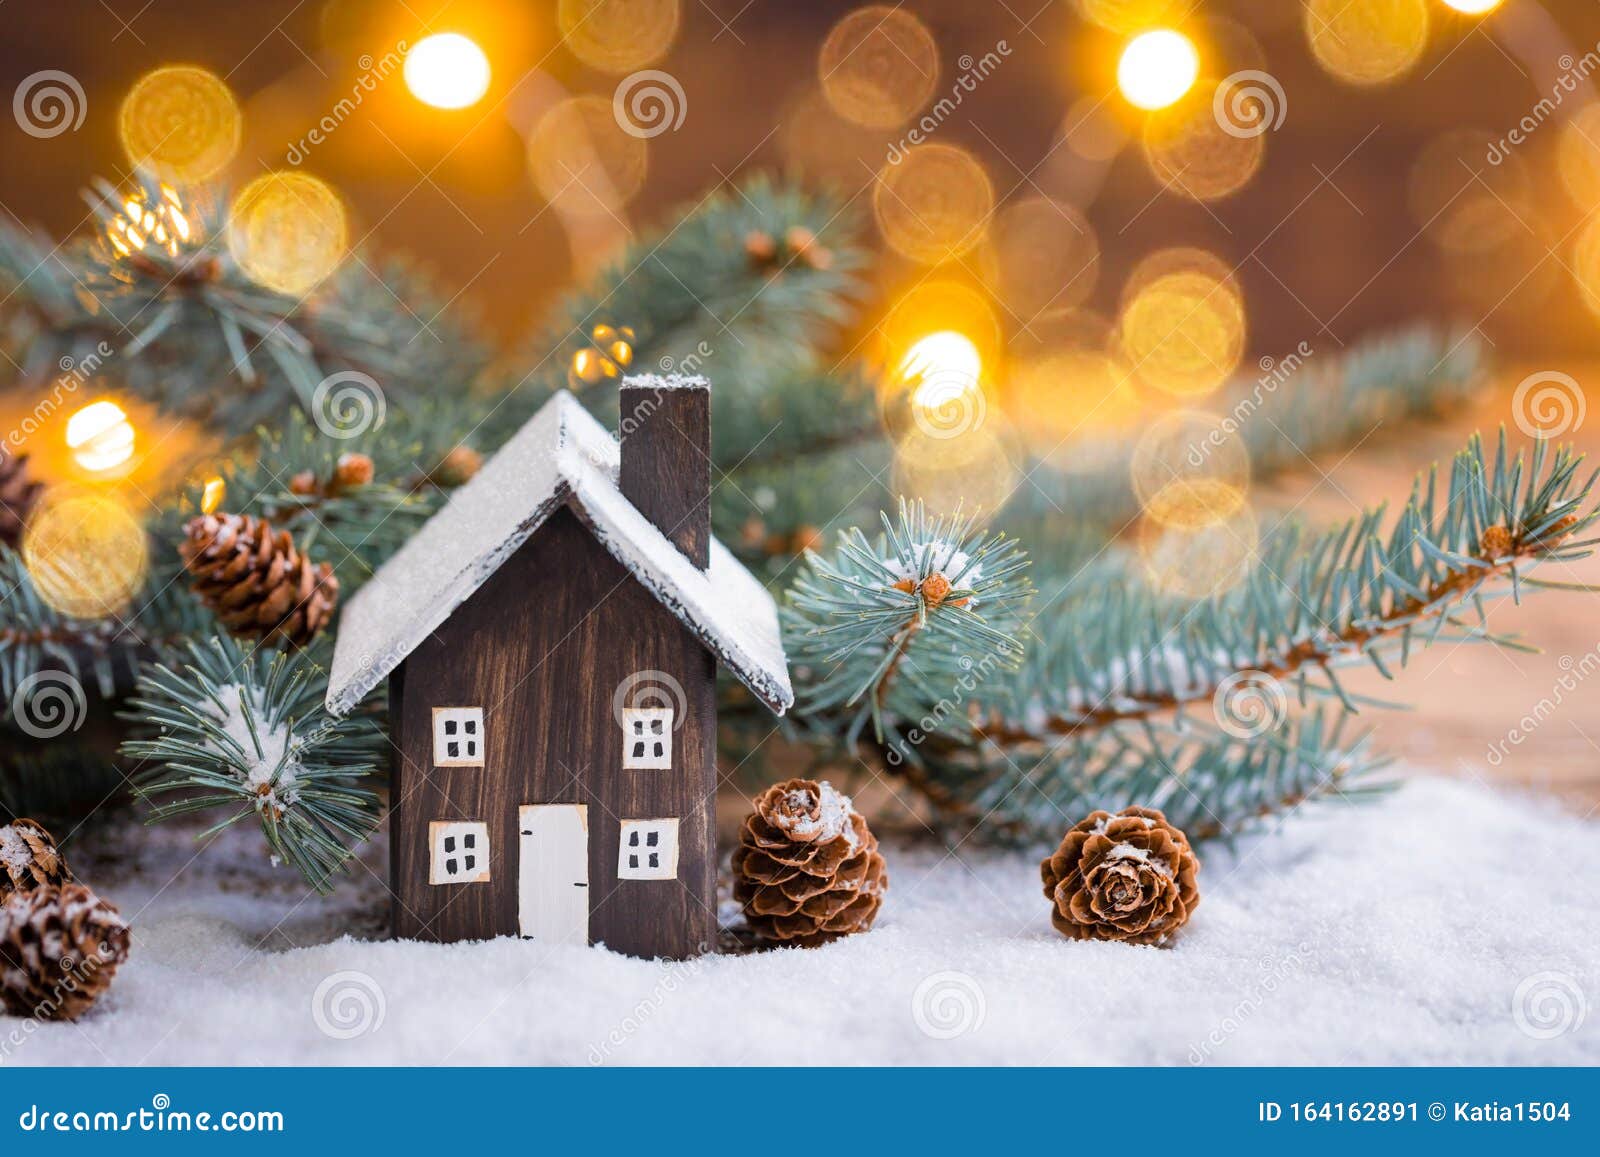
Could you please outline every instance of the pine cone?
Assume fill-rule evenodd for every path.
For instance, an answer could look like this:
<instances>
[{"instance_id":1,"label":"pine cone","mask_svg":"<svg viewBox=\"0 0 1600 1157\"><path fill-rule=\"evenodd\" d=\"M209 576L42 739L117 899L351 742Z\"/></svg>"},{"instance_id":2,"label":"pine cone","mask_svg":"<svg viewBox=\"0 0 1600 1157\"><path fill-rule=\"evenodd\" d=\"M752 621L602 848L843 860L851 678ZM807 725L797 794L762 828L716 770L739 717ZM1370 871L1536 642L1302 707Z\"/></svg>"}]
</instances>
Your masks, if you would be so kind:
<instances>
[{"instance_id":1,"label":"pine cone","mask_svg":"<svg viewBox=\"0 0 1600 1157\"><path fill-rule=\"evenodd\" d=\"M0 450L0 542L13 547L18 545L25 524L43 486L29 477L26 467L28 455L14 455Z\"/></svg>"},{"instance_id":2,"label":"pine cone","mask_svg":"<svg viewBox=\"0 0 1600 1157\"><path fill-rule=\"evenodd\" d=\"M186 525L187 540L178 547L186 567L195 577L193 588L234 634L247 638L284 638L301 647L307 644L331 621L340 586L328 563L315 564L298 552L288 531L273 532L269 523L253 516L221 513L198 516Z\"/></svg>"},{"instance_id":3,"label":"pine cone","mask_svg":"<svg viewBox=\"0 0 1600 1157\"><path fill-rule=\"evenodd\" d=\"M751 929L764 939L811 947L872 927L888 884L884 861L863 817L829 783L794 779L767 789L755 802L755 810L742 825L740 846L733 855L734 897L741 904Z\"/></svg>"},{"instance_id":4,"label":"pine cone","mask_svg":"<svg viewBox=\"0 0 1600 1157\"><path fill-rule=\"evenodd\" d=\"M32 819L20 818L0 828L0 904L6 903L14 893L29 891L42 886L65 884L72 881L71 871L56 847L54 839L44 827Z\"/></svg>"},{"instance_id":5,"label":"pine cone","mask_svg":"<svg viewBox=\"0 0 1600 1157\"><path fill-rule=\"evenodd\" d=\"M1052 922L1060 932L1075 939L1118 940L1141 944L1160 944L1183 925L1199 902L1197 883L1199 863L1182 832L1168 823L1162 811L1131 806L1116 815L1098 810L1067 832L1055 854L1040 863L1045 895L1053 901Z\"/></svg>"},{"instance_id":6,"label":"pine cone","mask_svg":"<svg viewBox=\"0 0 1600 1157\"><path fill-rule=\"evenodd\" d=\"M0 1002L8 1014L50 1020L75 1020L89 1009L109 985L118 966L128 958L129 928L113 906L82 884L68 883L14 894L0 909Z\"/></svg>"},{"instance_id":7,"label":"pine cone","mask_svg":"<svg viewBox=\"0 0 1600 1157\"><path fill-rule=\"evenodd\" d=\"M343 490L357 489L372 483L375 473L375 465L370 456L356 451L341 455L336 461L330 489Z\"/></svg>"}]
</instances>

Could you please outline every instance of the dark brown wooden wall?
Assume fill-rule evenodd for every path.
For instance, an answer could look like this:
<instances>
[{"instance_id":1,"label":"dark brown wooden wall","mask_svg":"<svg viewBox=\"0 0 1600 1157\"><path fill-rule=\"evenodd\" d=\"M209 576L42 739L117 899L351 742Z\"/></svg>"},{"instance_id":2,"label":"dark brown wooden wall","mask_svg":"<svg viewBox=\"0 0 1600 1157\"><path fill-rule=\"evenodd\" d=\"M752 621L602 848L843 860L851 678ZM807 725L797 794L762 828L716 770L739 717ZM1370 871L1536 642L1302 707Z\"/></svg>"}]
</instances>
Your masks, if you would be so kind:
<instances>
[{"instance_id":1,"label":"dark brown wooden wall","mask_svg":"<svg viewBox=\"0 0 1600 1157\"><path fill-rule=\"evenodd\" d=\"M412 653L390 685L395 753L390 817L395 935L441 942L518 934L518 806L533 803L586 803L589 807L590 937L621 953L682 958L715 945L715 663L699 642L601 547L573 514L563 507L436 632ZM686 717L675 737L672 771L623 771L623 735L612 714L612 694L625 677L641 669L669 672L683 685ZM427 830L433 820L478 820L489 824L491 880L480 884L429 885ZM662 881L616 880L621 819L679 817L679 878ZM486 765L482 768L433 768L430 712L434 706L484 706Z\"/></svg>"}]
</instances>

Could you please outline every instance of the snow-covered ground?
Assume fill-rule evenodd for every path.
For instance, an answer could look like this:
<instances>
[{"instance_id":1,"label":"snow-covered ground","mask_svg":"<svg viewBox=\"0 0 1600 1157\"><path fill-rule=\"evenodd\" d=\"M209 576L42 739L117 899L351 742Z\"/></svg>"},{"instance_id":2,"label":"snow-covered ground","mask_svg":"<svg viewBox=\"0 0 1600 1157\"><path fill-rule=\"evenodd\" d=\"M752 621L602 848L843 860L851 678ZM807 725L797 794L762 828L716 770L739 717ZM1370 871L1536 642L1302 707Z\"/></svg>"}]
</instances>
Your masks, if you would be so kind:
<instances>
[{"instance_id":1,"label":"snow-covered ground","mask_svg":"<svg viewBox=\"0 0 1600 1157\"><path fill-rule=\"evenodd\" d=\"M1478 1064L1600 1063L1600 847L1600 823L1559 811L1553 803L1427 778L1372 806L1309 808L1282 828L1204 857L1198 913L1170 950L1066 941L1051 929L1032 856L887 846L892 887L875 931L819 950L716 957L679 965L625 959L598 949L544 949L520 940L450 946L380 941L382 882L367 869L330 900L308 899L282 876L263 888L258 834L228 835L185 868L194 848L138 830L78 870L120 906L136 929L132 955L104 1003L79 1024L31 1026L0 1017L0 1064L587 1063Z\"/></svg>"}]
</instances>

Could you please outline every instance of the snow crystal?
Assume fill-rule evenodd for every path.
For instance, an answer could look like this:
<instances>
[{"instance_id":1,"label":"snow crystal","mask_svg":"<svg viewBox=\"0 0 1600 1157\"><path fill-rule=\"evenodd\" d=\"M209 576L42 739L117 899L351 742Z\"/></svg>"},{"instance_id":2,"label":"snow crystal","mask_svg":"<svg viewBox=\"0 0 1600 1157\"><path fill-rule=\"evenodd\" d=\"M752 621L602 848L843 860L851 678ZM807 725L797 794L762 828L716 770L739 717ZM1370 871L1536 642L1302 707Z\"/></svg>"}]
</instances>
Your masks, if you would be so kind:
<instances>
[{"instance_id":1,"label":"snow crystal","mask_svg":"<svg viewBox=\"0 0 1600 1157\"><path fill-rule=\"evenodd\" d=\"M214 703L204 704L206 711L244 754L246 764L239 770L241 783L255 793L257 810L283 810L298 802L297 773L302 761L297 750L302 742L289 725L267 726L260 694L236 683L220 688L221 707ZM207 744L233 765L239 759L238 753L220 744ZM254 733L244 714L244 702L250 699L251 719L255 724Z\"/></svg>"},{"instance_id":2,"label":"snow crystal","mask_svg":"<svg viewBox=\"0 0 1600 1157\"><path fill-rule=\"evenodd\" d=\"M1130 859L1149 867L1158 875L1169 878L1172 874L1172 869L1165 859L1152 856L1148 849L1141 848L1123 841L1114 846L1106 855L1106 860L1117 860Z\"/></svg>"},{"instance_id":3,"label":"snow crystal","mask_svg":"<svg viewBox=\"0 0 1600 1157\"><path fill-rule=\"evenodd\" d=\"M326 703L333 715L345 715L489 578L565 501L601 544L690 629L768 707L781 715L793 701L775 603L762 584L713 538L708 569L701 572L618 489L620 450L614 438L566 391L560 391L363 586L342 612Z\"/></svg>"},{"instance_id":4,"label":"snow crystal","mask_svg":"<svg viewBox=\"0 0 1600 1157\"><path fill-rule=\"evenodd\" d=\"M659 391L689 389L710 389L710 381L701 375L640 373L627 375L623 380L623 386L635 388L652 389Z\"/></svg>"},{"instance_id":5,"label":"snow crystal","mask_svg":"<svg viewBox=\"0 0 1600 1157\"><path fill-rule=\"evenodd\" d=\"M11 868L19 870L27 868L33 861L32 852L20 833L11 825L0 826L0 862Z\"/></svg>"},{"instance_id":6,"label":"snow crystal","mask_svg":"<svg viewBox=\"0 0 1600 1157\"><path fill-rule=\"evenodd\" d=\"M672 963L510 938L450 945L351 938L380 935L386 849L381 840L363 849L364 864L325 899L246 854L261 838L237 825L216 836L195 861L193 834L206 820L172 821L129 837L81 842L73 865L136 922L139 941L100 1006L74 1025L41 1023L3 1058L10 1065L618 1064L837 1065L844 1040L851 1064L1226 1065L1600 1065L1600 1015L1543 1026L1533 1021L1541 979L1592 1003L1600 988L1600 893L1571 868L1600 858L1600 824L1563 813L1554 803L1455 780L1421 779L1372 804L1307 806L1276 829L1243 839L1236 850L1202 846L1201 904L1168 949L1070 940L1051 929L1034 854L885 842L891 883L874 930L826 946ZM329 1036L313 1000L337 973L382 994L382 1029ZM930 1035L929 1012L951 984L984 1014ZM1572 887L1530 887L1538 880L1571 881ZM0 1018L0 1037L22 1023Z\"/></svg>"},{"instance_id":7,"label":"snow crystal","mask_svg":"<svg viewBox=\"0 0 1600 1157\"><path fill-rule=\"evenodd\" d=\"M820 786L816 817L810 815L811 800L810 793L804 790L791 791L785 798L789 813L779 817L778 824L801 841L831 841L843 833L852 851L857 846L858 838L850 821L854 811L851 799L839 793L830 783L823 781Z\"/></svg>"}]
</instances>

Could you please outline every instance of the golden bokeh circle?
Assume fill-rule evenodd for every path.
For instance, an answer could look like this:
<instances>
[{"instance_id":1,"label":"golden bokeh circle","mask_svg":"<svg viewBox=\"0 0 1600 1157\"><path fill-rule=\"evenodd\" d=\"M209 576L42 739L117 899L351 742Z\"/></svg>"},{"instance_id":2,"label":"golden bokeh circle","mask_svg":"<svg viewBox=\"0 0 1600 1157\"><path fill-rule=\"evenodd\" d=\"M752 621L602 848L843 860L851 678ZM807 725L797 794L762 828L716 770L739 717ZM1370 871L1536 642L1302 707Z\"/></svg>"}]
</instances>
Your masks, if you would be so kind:
<instances>
[{"instance_id":1,"label":"golden bokeh circle","mask_svg":"<svg viewBox=\"0 0 1600 1157\"><path fill-rule=\"evenodd\" d=\"M323 180L295 169L266 173L247 184L234 199L228 222L228 249L242 270L263 287L292 296L304 295L336 270L348 246L348 230L344 205L336 192Z\"/></svg>"},{"instance_id":2,"label":"golden bokeh circle","mask_svg":"<svg viewBox=\"0 0 1600 1157\"><path fill-rule=\"evenodd\" d=\"M1192 527L1212 522L1231 513L1234 494L1240 503L1248 492L1251 471L1248 451L1233 420L1199 410L1177 410L1162 415L1149 425L1136 443L1130 462L1130 478L1134 492L1147 516L1157 522Z\"/></svg>"},{"instance_id":3,"label":"golden bokeh circle","mask_svg":"<svg viewBox=\"0 0 1600 1157\"><path fill-rule=\"evenodd\" d=\"M1340 80L1357 85L1374 85L1393 81L1411 70L1422 55L1428 40L1429 16L1426 0L1305 0L1305 27L1313 53L1324 69Z\"/></svg>"},{"instance_id":4,"label":"golden bokeh circle","mask_svg":"<svg viewBox=\"0 0 1600 1157\"><path fill-rule=\"evenodd\" d=\"M1558 167L1567 192L1579 207L1587 210L1600 201L1600 104L1591 103L1580 108L1561 129L1558 148Z\"/></svg>"},{"instance_id":5,"label":"golden bokeh circle","mask_svg":"<svg viewBox=\"0 0 1600 1157\"><path fill-rule=\"evenodd\" d=\"M873 214L886 243L899 254L919 263L934 264L959 257L983 239L995 201L991 181L980 163L967 151L954 145L928 144L909 148L899 162L887 164L879 171L873 194Z\"/></svg>"},{"instance_id":6,"label":"golden bokeh circle","mask_svg":"<svg viewBox=\"0 0 1600 1157\"><path fill-rule=\"evenodd\" d=\"M907 10L879 5L871 5L851 11L832 28L819 54L818 73L822 90L831 107L844 119L871 129L895 128L910 118L930 100L939 76L937 44L925 24Z\"/></svg>"},{"instance_id":7,"label":"golden bokeh circle","mask_svg":"<svg viewBox=\"0 0 1600 1157\"><path fill-rule=\"evenodd\" d=\"M1591 219L1581 232L1574 246L1572 270L1585 305L1596 317L1600 319L1600 215Z\"/></svg>"},{"instance_id":8,"label":"golden bokeh circle","mask_svg":"<svg viewBox=\"0 0 1600 1157\"><path fill-rule=\"evenodd\" d=\"M1128 142L1128 131L1114 114L1109 103L1102 97L1086 95L1074 102L1067 112L1061 131L1068 149L1078 157L1095 162L1107 162L1117 157Z\"/></svg>"},{"instance_id":9,"label":"golden bokeh circle","mask_svg":"<svg viewBox=\"0 0 1600 1157\"><path fill-rule=\"evenodd\" d=\"M647 141L625 131L617 122L610 99L593 96L569 98L551 107L537 122L529 141L529 164L536 185L545 198L577 213L614 214L631 201L643 187L648 167Z\"/></svg>"},{"instance_id":10,"label":"golden bokeh circle","mask_svg":"<svg viewBox=\"0 0 1600 1157\"><path fill-rule=\"evenodd\" d=\"M178 186L204 182L219 173L237 154L242 136L242 115L229 85L212 72L195 66L178 65L159 68L140 78L123 100L119 113L119 136L132 165Z\"/></svg>"},{"instance_id":11,"label":"golden bokeh circle","mask_svg":"<svg viewBox=\"0 0 1600 1157\"><path fill-rule=\"evenodd\" d=\"M22 542L22 557L33 585L40 597L58 612L78 618L100 618L115 613L129 604L143 584L148 562L148 546L144 529L124 505L103 493L73 493L46 501L30 520Z\"/></svg>"},{"instance_id":12,"label":"golden bokeh circle","mask_svg":"<svg viewBox=\"0 0 1600 1157\"><path fill-rule=\"evenodd\" d=\"M951 438L940 431L914 426L895 445L893 468L893 488L898 495L923 500L934 513L951 513L958 509L990 519L1005 503L1018 486L1022 471L1015 450L998 419L993 419Z\"/></svg>"},{"instance_id":13,"label":"golden bokeh circle","mask_svg":"<svg viewBox=\"0 0 1600 1157\"><path fill-rule=\"evenodd\" d=\"M1000 321L992 305L982 293L967 284L942 278L921 282L901 296L874 332L875 359L882 372L878 377L884 404L895 402L908 385L898 372L915 347L930 335L946 331L958 332L974 346L981 368L993 368L1003 356L1004 343Z\"/></svg>"},{"instance_id":14,"label":"golden bokeh circle","mask_svg":"<svg viewBox=\"0 0 1600 1157\"><path fill-rule=\"evenodd\" d=\"M1074 0L1078 11L1085 19L1115 33L1132 34L1179 21L1194 7L1190 0Z\"/></svg>"},{"instance_id":15,"label":"golden bokeh circle","mask_svg":"<svg viewBox=\"0 0 1600 1157\"><path fill-rule=\"evenodd\" d=\"M1498 165L1490 165L1486 158L1487 133L1461 128L1438 135L1428 142L1419 154L1408 177L1407 198L1416 222L1440 248L1452 253L1483 254L1529 232L1523 221L1533 218L1531 185L1521 158L1509 155Z\"/></svg>"},{"instance_id":16,"label":"golden bokeh circle","mask_svg":"<svg viewBox=\"0 0 1600 1157\"><path fill-rule=\"evenodd\" d=\"M1140 555L1149 584L1163 594L1197 601L1222 595L1248 577L1257 554L1260 539L1259 522L1242 492L1227 512L1211 522L1188 525L1163 523L1149 516L1141 521L1138 534Z\"/></svg>"},{"instance_id":17,"label":"golden bokeh circle","mask_svg":"<svg viewBox=\"0 0 1600 1157\"><path fill-rule=\"evenodd\" d=\"M1122 352L1142 381L1174 396L1193 397L1212 393L1234 372L1243 353L1247 327L1243 301L1233 281L1199 269L1182 269L1160 274L1142 285L1125 301L1118 326Z\"/></svg>"},{"instance_id":18,"label":"golden bokeh circle","mask_svg":"<svg viewBox=\"0 0 1600 1157\"><path fill-rule=\"evenodd\" d=\"M1024 325L1046 312L1069 309L1082 303L1094 290L1099 271L1100 249L1095 230L1081 211L1065 202L1045 197L1034 197L1015 202L996 214L991 225L985 265L996 295Z\"/></svg>"},{"instance_id":19,"label":"golden bokeh circle","mask_svg":"<svg viewBox=\"0 0 1600 1157\"><path fill-rule=\"evenodd\" d=\"M666 56L676 38L681 17L679 0L560 0L557 11L558 26L565 46L584 63L600 71L620 76L645 67Z\"/></svg>"},{"instance_id":20,"label":"golden bokeh circle","mask_svg":"<svg viewBox=\"0 0 1600 1157\"><path fill-rule=\"evenodd\" d=\"M1114 346L1112 326L1103 316L1084 310L1072 310L1037 321L1012 341L1005 383L1005 410L1029 450L1044 464L1062 473L1087 473L1109 468L1118 455L1125 452L1125 439L1145 412L1128 365Z\"/></svg>"},{"instance_id":21,"label":"golden bokeh circle","mask_svg":"<svg viewBox=\"0 0 1600 1157\"><path fill-rule=\"evenodd\" d=\"M1266 134L1240 135L1215 113L1210 95L1216 91L1217 81L1205 77L1194 86L1195 94L1170 107L1151 113L1145 123L1142 141L1145 158L1154 176L1173 192L1198 201L1217 201L1241 189L1256 174L1263 160Z\"/></svg>"}]
</instances>

